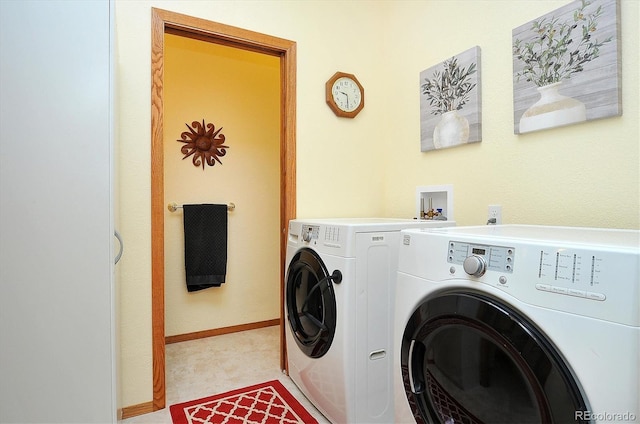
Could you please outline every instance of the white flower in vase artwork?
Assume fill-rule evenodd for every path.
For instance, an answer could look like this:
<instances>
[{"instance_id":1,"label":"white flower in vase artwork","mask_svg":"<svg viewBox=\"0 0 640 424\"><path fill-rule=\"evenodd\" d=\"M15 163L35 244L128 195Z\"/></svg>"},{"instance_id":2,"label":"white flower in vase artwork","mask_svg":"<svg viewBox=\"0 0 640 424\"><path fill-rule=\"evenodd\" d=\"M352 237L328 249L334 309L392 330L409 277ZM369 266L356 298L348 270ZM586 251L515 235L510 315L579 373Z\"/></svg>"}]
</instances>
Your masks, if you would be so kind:
<instances>
[{"instance_id":1,"label":"white flower in vase artwork","mask_svg":"<svg viewBox=\"0 0 640 424\"><path fill-rule=\"evenodd\" d=\"M480 92L479 77L479 69L480 51L479 47L474 47L439 64L420 73L421 91L421 151L425 151L448 148L481 140Z\"/></svg>"},{"instance_id":2,"label":"white flower in vase artwork","mask_svg":"<svg viewBox=\"0 0 640 424\"><path fill-rule=\"evenodd\" d=\"M514 83L514 111L520 117L516 119L515 133L523 133L588 121L587 105L580 98L588 99L590 93L581 90L580 86L605 93L599 96L614 105L614 114L618 114L615 106L619 107L617 96L616 62L619 58L617 47L608 45L617 43L616 0L579 0L518 28L513 31ZM590 69L601 68L598 72L582 77ZM601 26L607 27L605 31L598 31ZM593 61L602 62L594 67ZM616 92L611 100L611 90ZM610 71L606 70L610 63Z\"/></svg>"}]
</instances>

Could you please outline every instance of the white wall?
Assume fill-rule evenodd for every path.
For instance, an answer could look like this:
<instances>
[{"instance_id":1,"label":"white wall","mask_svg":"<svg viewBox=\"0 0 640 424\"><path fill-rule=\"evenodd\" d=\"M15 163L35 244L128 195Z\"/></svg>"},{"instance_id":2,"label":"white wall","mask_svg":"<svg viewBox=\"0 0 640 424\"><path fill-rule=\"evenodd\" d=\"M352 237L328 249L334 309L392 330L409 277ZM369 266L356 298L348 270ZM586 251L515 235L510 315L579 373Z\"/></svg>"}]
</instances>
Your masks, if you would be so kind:
<instances>
[{"instance_id":1,"label":"white wall","mask_svg":"<svg viewBox=\"0 0 640 424\"><path fill-rule=\"evenodd\" d=\"M560 0L480 1L214 1L120 1L116 3L117 33L119 45L120 179L121 231L129 242L121 273L123 405L132 405L152 400L150 267L150 23L152 6L297 41L297 211L299 217L355 216L379 216L410 217L415 213L415 186L454 183L455 213L459 226L486 222L486 204L503 204L504 222L638 228L640 224L638 126L640 113L638 76L640 3L635 0L622 0L623 116L524 136L513 136L512 100L511 29L568 3ZM482 48L483 142L439 152L421 153L419 149L419 72L477 44ZM353 120L335 117L324 101L324 82L337 71L354 73L365 88L366 108Z\"/></svg>"}]
</instances>

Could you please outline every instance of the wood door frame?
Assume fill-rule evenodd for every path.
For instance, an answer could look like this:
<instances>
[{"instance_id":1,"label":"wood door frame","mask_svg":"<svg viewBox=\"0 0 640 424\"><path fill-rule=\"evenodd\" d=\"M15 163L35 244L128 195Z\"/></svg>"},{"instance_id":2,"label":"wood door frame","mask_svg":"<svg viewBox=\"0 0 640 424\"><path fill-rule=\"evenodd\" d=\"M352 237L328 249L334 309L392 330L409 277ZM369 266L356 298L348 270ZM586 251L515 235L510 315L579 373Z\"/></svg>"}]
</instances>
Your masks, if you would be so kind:
<instances>
[{"instance_id":1,"label":"wood door frame","mask_svg":"<svg viewBox=\"0 0 640 424\"><path fill-rule=\"evenodd\" d=\"M296 43L292 41L152 7L152 44L151 71L152 75L151 110L151 195L152 327L153 410L163 409L166 405L165 365L164 244L164 173L163 150L164 133L163 129L164 39L165 32L181 35L280 57L281 102L280 119L280 279L280 369L286 369L286 356L283 309L284 293L284 267L288 221L295 217L296 207Z\"/></svg>"}]
</instances>

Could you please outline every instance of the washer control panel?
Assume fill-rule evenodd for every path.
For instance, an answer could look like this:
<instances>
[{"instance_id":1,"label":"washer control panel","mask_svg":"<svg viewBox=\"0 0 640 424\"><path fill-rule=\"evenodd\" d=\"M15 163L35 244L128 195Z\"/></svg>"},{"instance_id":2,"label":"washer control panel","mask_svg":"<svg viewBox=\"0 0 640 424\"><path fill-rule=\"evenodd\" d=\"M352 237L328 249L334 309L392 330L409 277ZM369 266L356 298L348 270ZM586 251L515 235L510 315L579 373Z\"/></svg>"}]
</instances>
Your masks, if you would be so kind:
<instances>
[{"instance_id":1,"label":"washer control panel","mask_svg":"<svg viewBox=\"0 0 640 424\"><path fill-rule=\"evenodd\" d=\"M601 290L605 289L601 285L608 277L603 254L599 253L574 249L541 249L539 252L536 289L543 291L601 301L606 300L606 296Z\"/></svg>"},{"instance_id":2,"label":"washer control panel","mask_svg":"<svg viewBox=\"0 0 640 424\"><path fill-rule=\"evenodd\" d=\"M426 232L406 229L403 234L411 237L400 248L398 271L404 281L414 277L425 281L425 291L448 287L464 290L476 290L517 305L522 305L523 311L532 306L629 326L640 329L640 231L575 227L550 227L530 225L502 225L439 229Z\"/></svg>"},{"instance_id":3,"label":"washer control panel","mask_svg":"<svg viewBox=\"0 0 640 424\"><path fill-rule=\"evenodd\" d=\"M462 265L467 273L476 276L481 276L487 271L498 271L504 273L512 273L515 259L515 247L491 245L484 245L450 240L448 246L448 263Z\"/></svg>"}]
</instances>

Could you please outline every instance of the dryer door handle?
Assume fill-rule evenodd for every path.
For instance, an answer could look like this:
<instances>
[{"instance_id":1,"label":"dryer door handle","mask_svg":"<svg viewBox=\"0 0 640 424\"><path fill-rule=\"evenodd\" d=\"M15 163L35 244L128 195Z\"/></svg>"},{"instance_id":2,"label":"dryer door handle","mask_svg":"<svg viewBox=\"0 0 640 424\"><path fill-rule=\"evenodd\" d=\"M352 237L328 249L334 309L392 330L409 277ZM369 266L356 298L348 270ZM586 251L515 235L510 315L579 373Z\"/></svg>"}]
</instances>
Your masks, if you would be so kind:
<instances>
[{"instance_id":1,"label":"dryer door handle","mask_svg":"<svg viewBox=\"0 0 640 424\"><path fill-rule=\"evenodd\" d=\"M420 394L424 392L425 388L424 376L423 361L425 350L422 343L416 343L416 339L413 339L410 345L408 355L408 369L410 389L415 394ZM414 354L417 359L416 361L414 358Z\"/></svg>"}]
</instances>

